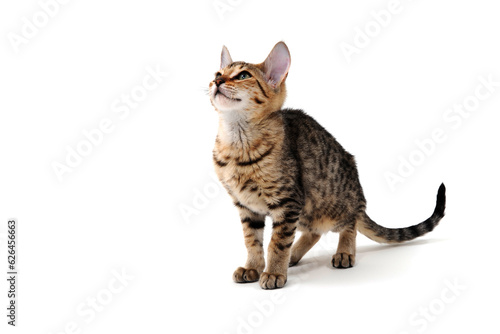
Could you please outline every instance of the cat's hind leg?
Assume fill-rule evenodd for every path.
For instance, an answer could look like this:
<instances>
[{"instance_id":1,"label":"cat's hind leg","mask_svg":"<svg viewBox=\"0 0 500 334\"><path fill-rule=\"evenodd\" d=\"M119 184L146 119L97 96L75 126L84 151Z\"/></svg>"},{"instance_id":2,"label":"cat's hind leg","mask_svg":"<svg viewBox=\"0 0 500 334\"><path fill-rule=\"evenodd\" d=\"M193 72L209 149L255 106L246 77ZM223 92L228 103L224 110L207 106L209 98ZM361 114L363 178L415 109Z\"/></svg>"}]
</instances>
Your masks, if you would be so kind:
<instances>
[{"instance_id":1,"label":"cat's hind leg","mask_svg":"<svg viewBox=\"0 0 500 334\"><path fill-rule=\"evenodd\" d=\"M291 256L289 264L290 268L291 267L297 264L304 255L318 242L322 235L316 233L308 232L302 232L300 238L293 244L291 252Z\"/></svg>"},{"instance_id":2,"label":"cat's hind leg","mask_svg":"<svg viewBox=\"0 0 500 334\"><path fill-rule=\"evenodd\" d=\"M333 267L342 269L347 268L353 267L355 263L356 245L356 236L357 232L355 219L353 222L348 224L344 225L341 231L340 230L339 241L336 254L332 258L332 263Z\"/></svg>"}]
</instances>

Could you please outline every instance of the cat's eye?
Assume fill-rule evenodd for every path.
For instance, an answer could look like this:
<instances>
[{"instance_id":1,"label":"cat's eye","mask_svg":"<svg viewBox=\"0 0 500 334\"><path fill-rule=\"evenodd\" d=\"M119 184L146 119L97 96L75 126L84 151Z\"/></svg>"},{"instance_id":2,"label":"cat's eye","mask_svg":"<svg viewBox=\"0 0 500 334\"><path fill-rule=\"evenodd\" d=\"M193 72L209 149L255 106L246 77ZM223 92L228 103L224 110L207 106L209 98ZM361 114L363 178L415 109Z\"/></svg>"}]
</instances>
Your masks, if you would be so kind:
<instances>
[{"instance_id":1,"label":"cat's eye","mask_svg":"<svg viewBox=\"0 0 500 334\"><path fill-rule=\"evenodd\" d=\"M249 72L245 71L244 71L240 73L236 76L237 81L238 80L242 80L247 79L251 77L251 74Z\"/></svg>"}]
</instances>

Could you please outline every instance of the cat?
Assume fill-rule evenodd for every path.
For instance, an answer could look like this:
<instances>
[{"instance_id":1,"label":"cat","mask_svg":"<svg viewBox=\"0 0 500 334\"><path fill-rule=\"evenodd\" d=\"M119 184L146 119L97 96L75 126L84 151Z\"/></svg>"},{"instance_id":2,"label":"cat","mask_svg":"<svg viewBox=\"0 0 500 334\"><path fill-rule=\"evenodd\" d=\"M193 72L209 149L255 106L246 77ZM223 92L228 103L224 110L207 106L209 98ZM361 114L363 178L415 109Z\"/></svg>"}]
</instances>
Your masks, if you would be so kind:
<instances>
[{"instance_id":1,"label":"cat","mask_svg":"<svg viewBox=\"0 0 500 334\"><path fill-rule=\"evenodd\" d=\"M237 268L233 275L233 281L240 283L258 281L263 289L281 288L286 284L288 267L296 264L318 241L323 233L331 231L340 233L337 251L330 262L334 268L349 268L355 264L357 230L378 243L398 243L411 240L433 230L444 215L446 198L444 183L439 187L435 209L431 217L419 224L404 228L386 228L375 223L365 212L366 202L360 182L354 157L339 144L334 137L311 117L298 109L282 109L286 94L285 84L291 61L289 50L284 42L278 42L262 64L250 64L239 60L234 63L226 46L222 48L220 69L210 83L208 92L212 104L219 116L218 131L213 152L214 165L218 178L229 194L238 210L244 233L244 240L248 254L245 266ZM268 248L266 268L263 246L263 232L266 215L272 218L272 236ZM293 244L296 230L302 231L300 238Z\"/></svg>"}]
</instances>

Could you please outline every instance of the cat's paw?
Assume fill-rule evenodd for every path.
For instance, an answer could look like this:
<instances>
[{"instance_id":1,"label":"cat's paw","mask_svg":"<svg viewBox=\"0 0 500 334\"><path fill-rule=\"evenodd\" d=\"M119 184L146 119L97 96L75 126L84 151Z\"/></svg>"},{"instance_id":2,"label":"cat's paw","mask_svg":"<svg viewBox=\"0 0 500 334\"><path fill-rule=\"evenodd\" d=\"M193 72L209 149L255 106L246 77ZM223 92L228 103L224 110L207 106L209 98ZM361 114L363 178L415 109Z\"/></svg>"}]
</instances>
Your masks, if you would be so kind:
<instances>
[{"instance_id":1,"label":"cat's paw","mask_svg":"<svg viewBox=\"0 0 500 334\"><path fill-rule=\"evenodd\" d=\"M260 283L261 288L266 289L271 289L282 288L285 284L287 280L287 279L285 275L277 274L273 274L265 272L263 272L260 278L259 285Z\"/></svg>"},{"instance_id":2,"label":"cat's paw","mask_svg":"<svg viewBox=\"0 0 500 334\"><path fill-rule=\"evenodd\" d=\"M255 269L247 269L242 267L238 267L233 274L233 278L234 282L239 283L245 283L254 282L258 281L260 276L258 271Z\"/></svg>"},{"instance_id":3,"label":"cat's paw","mask_svg":"<svg viewBox=\"0 0 500 334\"><path fill-rule=\"evenodd\" d=\"M333 267L341 269L344 269L349 268L354 266L355 262L355 255L351 254L343 253L336 253L332 258L332 263Z\"/></svg>"}]
</instances>

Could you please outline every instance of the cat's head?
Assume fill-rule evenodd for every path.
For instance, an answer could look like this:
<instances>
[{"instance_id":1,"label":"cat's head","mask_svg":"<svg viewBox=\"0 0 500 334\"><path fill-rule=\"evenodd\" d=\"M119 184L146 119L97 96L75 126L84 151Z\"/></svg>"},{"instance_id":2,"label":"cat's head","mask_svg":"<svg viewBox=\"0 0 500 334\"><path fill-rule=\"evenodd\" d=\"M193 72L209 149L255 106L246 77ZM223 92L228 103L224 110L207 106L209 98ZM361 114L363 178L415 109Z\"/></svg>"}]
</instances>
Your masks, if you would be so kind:
<instances>
[{"instance_id":1,"label":"cat's head","mask_svg":"<svg viewBox=\"0 0 500 334\"><path fill-rule=\"evenodd\" d=\"M251 64L239 61L233 62L228 50L224 45L221 55L221 63L220 68L215 75L215 79L209 83L209 94L212 104L219 113L227 114L230 113L237 113L241 116L261 115L281 109L286 96L285 80L287 76L290 65L290 53L285 43L279 42L274 47L265 60L259 64Z\"/></svg>"}]
</instances>

